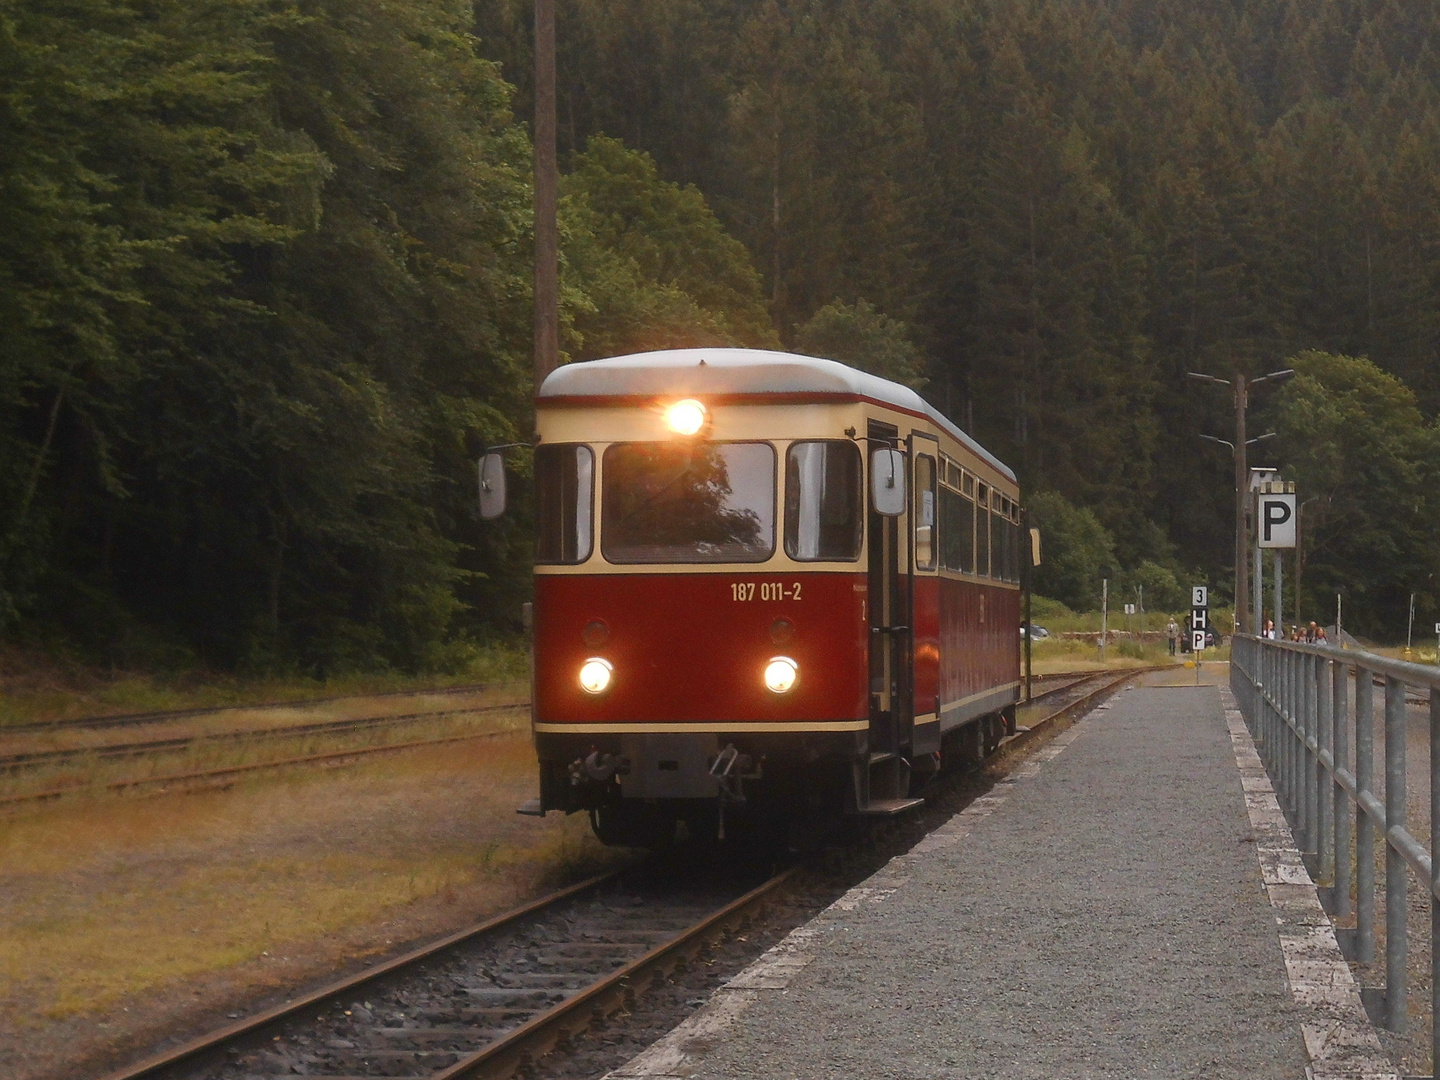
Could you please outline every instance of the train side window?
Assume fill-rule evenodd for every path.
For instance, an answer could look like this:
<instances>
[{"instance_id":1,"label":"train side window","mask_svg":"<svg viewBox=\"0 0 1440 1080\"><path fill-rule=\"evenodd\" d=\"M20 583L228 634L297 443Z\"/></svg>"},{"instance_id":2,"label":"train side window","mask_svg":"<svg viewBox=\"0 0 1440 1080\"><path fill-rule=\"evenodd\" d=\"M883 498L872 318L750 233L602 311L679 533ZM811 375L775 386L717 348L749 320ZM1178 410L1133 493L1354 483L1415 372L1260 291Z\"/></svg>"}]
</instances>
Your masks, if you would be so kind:
<instances>
[{"instance_id":1,"label":"train side window","mask_svg":"<svg viewBox=\"0 0 1440 1080\"><path fill-rule=\"evenodd\" d=\"M999 580L1009 581L1010 577L1009 570L1009 546L1007 542L1009 530L1009 522L998 509L991 514L992 576Z\"/></svg>"},{"instance_id":2,"label":"train side window","mask_svg":"<svg viewBox=\"0 0 1440 1080\"><path fill-rule=\"evenodd\" d=\"M991 572L990 518L988 485L980 482L977 486L977 516L975 534L976 559L974 573L982 577L989 576Z\"/></svg>"},{"instance_id":3,"label":"train side window","mask_svg":"<svg viewBox=\"0 0 1440 1080\"><path fill-rule=\"evenodd\" d=\"M852 561L858 558L863 526L863 471L860 451L853 442L837 440L794 442L787 453L785 500L785 551L793 559L804 561Z\"/></svg>"},{"instance_id":4,"label":"train side window","mask_svg":"<svg viewBox=\"0 0 1440 1080\"><path fill-rule=\"evenodd\" d=\"M535 455L536 530L536 562L544 564L574 564L584 562L591 554L593 539L594 454L589 446L578 444L547 444L536 448Z\"/></svg>"},{"instance_id":5,"label":"train side window","mask_svg":"<svg viewBox=\"0 0 1440 1080\"><path fill-rule=\"evenodd\" d=\"M940 495L940 539L942 564L946 569L967 573L973 572L974 556L974 506L968 499L950 488L942 488Z\"/></svg>"},{"instance_id":6,"label":"train side window","mask_svg":"<svg viewBox=\"0 0 1440 1080\"><path fill-rule=\"evenodd\" d=\"M914 514L915 560L917 569L934 570L936 563L936 546L935 541L937 510L936 503L935 460L931 455L917 455L915 461L914 494Z\"/></svg>"}]
</instances>

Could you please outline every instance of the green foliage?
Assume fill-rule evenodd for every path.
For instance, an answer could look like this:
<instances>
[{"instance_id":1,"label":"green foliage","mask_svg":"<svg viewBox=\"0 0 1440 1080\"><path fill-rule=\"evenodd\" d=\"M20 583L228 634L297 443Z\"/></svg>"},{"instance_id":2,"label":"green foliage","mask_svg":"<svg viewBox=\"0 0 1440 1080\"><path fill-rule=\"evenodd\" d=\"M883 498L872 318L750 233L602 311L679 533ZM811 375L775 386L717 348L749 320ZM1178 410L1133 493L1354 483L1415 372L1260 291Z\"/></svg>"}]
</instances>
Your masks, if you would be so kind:
<instances>
[{"instance_id":1,"label":"green foliage","mask_svg":"<svg viewBox=\"0 0 1440 1080\"><path fill-rule=\"evenodd\" d=\"M564 179L563 219L566 232L567 285L575 299L568 343L578 360L656 349L717 345L772 347L778 344L763 300L761 281L743 245L727 233L697 189L662 181L652 158L607 137L592 137L585 152L575 156L572 170Z\"/></svg>"},{"instance_id":2,"label":"green foliage","mask_svg":"<svg viewBox=\"0 0 1440 1080\"><path fill-rule=\"evenodd\" d=\"M927 381L923 373L923 357L912 341L906 324L889 318L864 299L852 304L836 300L821 308L795 332L795 347L800 352L837 361L919 390Z\"/></svg>"},{"instance_id":3,"label":"green foliage","mask_svg":"<svg viewBox=\"0 0 1440 1080\"><path fill-rule=\"evenodd\" d=\"M568 0L560 6L566 41L561 132L576 145L602 130L652 154L664 175L696 183L764 270L773 315L788 345L833 297L864 298L908 327L932 400L1018 470L1027 490L1053 490L1093 512L1112 534L1121 567L1187 565L1220 587L1233 559L1233 478L1224 450L1196 444L1197 431L1227 437L1234 421L1224 393L1185 382L1185 371L1260 373L1305 348L1366 357L1413 388L1423 417L1440 410L1440 133L1440 6L1417 4L1150 4L1048 0L800 0L778 3ZM528 79L525 0L497 0L478 16L514 78ZM1253 423L1263 424L1267 391L1256 394Z\"/></svg>"},{"instance_id":4,"label":"green foliage","mask_svg":"<svg viewBox=\"0 0 1440 1080\"><path fill-rule=\"evenodd\" d=\"M1114 596L1119 603L1139 602L1131 598L1143 595L1143 602L1147 612L1165 612L1181 610L1189 604L1189 587L1181 583L1173 569L1151 560L1144 560L1138 566L1121 574L1116 583Z\"/></svg>"},{"instance_id":5,"label":"green foliage","mask_svg":"<svg viewBox=\"0 0 1440 1080\"><path fill-rule=\"evenodd\" d=\"M1440 6L1070 3L1059 0L674 0L563 0L560 6L563 345L572 359L682 344L784 345L852 361L914 385L1017 470L1047 528L1047 590L1085 609L1097 603L1100 562L1157 606L1194 573L1224 591L1233 551L1230 459L1194 436L1231 432L1227 395L1185 381L1185 371L1269 371L1277 357L1319 349L1293 387L1256 393L1251 424L1281 430L1279 452L1312 502L1306 591L1346 590L1356 618L1378 633L1401 618L1411 588L1440 605L1425 539L1435 533L1433 418L1440 407L1440 105ZM527 456L516 454L516 515L481 527L472 508L474 452L529 433L530 154L523 122L531 104L528 1L180 0L0 0L0 626L76 638L107 658L149 656L318 672L355 665L447 666L467 639L514 628L528 569Z\"/></svg>"},{"instance_id":6,"label":"green foliage","mask_svg":"<svg viewBox=\"0 0 1440 1080\"><path fill-rule=\"evenodd\" d=\"M1436 611L1440 593L1434 524L1440 513L1436 492L1440 474L1440 426L1424 418L1412 389L1368 360L1309 351L1291 359L1299 375L1286 386L1275 414L1288 476L1295 478L1304 499L1314 499L1302 516L1302 541L1305 551L1303 608L1316 612L1330 612L1336 591L1344 595L1346 624L1360 633L1386 639L1395 638L1413 589L1421 615Z\"/></svg>"},{"instance_id":7,"label":"green foliage","mask_svg":"<svg viewBox=\"0 0 1440 1080\"><path fill-rule=\"evenodd\" d=\"M1103 571L1115 569L1114 540L1090 509L1077 507L1058 493L1042 492L1030 496L1028 504L1031 524L1040 530L1042 538L1042 564L1036 569L1033 586L1036 592L1052 598L1077 611L1091 611L1100 608Z\"/></svg>"}]
</instances>

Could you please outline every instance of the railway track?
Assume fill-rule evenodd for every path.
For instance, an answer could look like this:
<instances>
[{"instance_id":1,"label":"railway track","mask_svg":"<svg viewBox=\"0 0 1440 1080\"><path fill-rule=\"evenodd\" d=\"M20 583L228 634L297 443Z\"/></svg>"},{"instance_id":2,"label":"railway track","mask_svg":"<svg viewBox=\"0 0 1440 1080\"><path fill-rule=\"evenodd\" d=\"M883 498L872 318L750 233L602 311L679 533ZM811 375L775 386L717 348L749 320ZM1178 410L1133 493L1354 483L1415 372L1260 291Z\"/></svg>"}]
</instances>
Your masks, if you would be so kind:
<instances>
[{"instance_id":1,"label":"railway track","mask_svg":"<svg viewBox=\"0 0 1440 1080\"><path fill-rule=\"evenodd\" d=\"M280 708L302 708L343 701L365 700L377 698L445 696L479 692L493 688L493 683L475 683L435 689L384 691L366 694L339 695L240 705L225 705L102 715L30 722L0 727L0 734L11 734L60 731L75 729L136 726L227 712L249 712Z\"/></svg>"},{"instance_id":2,"label":"railway track","mask_svg":"<svg viewBox=\"0 0 1440 1080\"><path fill-rule=\"evenodd\" d=\"M248 773L301 765L333 764L352 759L374 755L513 734L510 730L500 729L346 749L322 753L289 757L262 762L124 779L107 782L99 786L102 791L116 792L145 787L192 784L228 780ZM66 786L0 797L0 808L22 804L46 801L94 790L94 786L80 783Z\"/></svg>"},{"instance_id":3,"label":"railway track","mask_svg":"<svg viewBox=\"0 0 1440 1080\"><path fill-rule=\"evenodd\" d=\"M633 998L712 942L751 919L799 870L793 867L755 886L733 885L723 896L690 887L653 890L637 886L627 870L595 878L329 985L109 1075L105 1080L264 1080L298 1074L346 1080L375 1076L454 1080L464 1077L504 1078L631 1003ZM1018 752L1063 718L1078 714L1140 672L1089 672L1079 693L1002 745L1000 756ZM1073 683L1056 692L1077 690Z\"/></svg>"},{"instance_id":4,"label":"railway track","mask_svg":"<svg viewBox=\"0 0 1440 1080\"><path fill-rule=\"evenodd\" d=\"M58 766L84 760L112 760L172 751L195 750L210 746L256 741L327 736L359 732L400 724L411 724L455 715L488 713L526 707L528 701L332 721L308 724L68 748L22 752L0 756L0 772L48 766Z\"/></svg>"},{"instance_id":5,"label":"railway track","mask_svg":"<svg viewBox=\"0 0 1440 1080\"><path fill-rule=\"evenodd\" d=\"M448 1080L461 1077L508 1077L525 1062L540 1057L560 1041L624 1007L627 1001L716 939L751 919L795 872L792 867L751 888L706 889L654 887L630 870L595 878L478 925L110 1075L106 1080L256 1080L302 1073L330 1077L390 1076Z\"/></svg>"}]
</instances>

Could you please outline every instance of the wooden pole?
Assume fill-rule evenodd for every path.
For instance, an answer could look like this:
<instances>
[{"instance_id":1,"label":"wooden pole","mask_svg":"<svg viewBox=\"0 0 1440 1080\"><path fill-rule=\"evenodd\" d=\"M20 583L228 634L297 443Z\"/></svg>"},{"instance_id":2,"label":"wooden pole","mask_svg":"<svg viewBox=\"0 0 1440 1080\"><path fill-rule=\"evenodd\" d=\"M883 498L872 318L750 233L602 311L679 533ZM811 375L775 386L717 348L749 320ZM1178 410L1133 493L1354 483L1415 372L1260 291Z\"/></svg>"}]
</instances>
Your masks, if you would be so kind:
<instances>
[{"instance_id":1,"label":"wooden pole","mask_svg":"<svg viewBox=\"0 0 1440 1080\"><path fill-rule=\"evenodd\" d=\"M558 175L556 141L556 77L554 0L535 0L534 223L535 262L534 275L534 386L537 396L545 378L558 364L558 230L557 219Z\"/></svg>"},{"instance_id":2,"label":"wooden pole","mask_svg":"<svg viewBox=\"0 0 1440 1080\"><path fill-rule=\"evenodd\" d=\"M1249 573L1246 520L1248 501L1248 478L1246 435L1247 384L1244 375L1237 371L1234 377L1233 387L1235 398L1235 449L1234 453L1236 498L1235 545L1235 632L1240 633L1254 633L1257 629L1252 626L1247 593Z\"/></svg>"}]
</instances>

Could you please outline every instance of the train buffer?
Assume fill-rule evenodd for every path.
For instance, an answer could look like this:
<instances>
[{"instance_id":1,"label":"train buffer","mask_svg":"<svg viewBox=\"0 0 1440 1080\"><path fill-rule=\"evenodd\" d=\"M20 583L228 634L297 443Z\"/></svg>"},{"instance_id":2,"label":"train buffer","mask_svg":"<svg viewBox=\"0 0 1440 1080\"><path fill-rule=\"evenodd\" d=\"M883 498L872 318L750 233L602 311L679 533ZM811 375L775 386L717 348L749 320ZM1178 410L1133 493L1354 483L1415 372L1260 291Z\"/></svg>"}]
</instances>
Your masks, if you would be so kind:
<instances>
[{"instance_id":1,"label":"train buffer","mask_svg":"<svg viewBox=\"0 0 1440 1080\"><path fill-rule=\"evenodd\" d=\"M1061 734L969 807L792 933L722 988L675 1030L609 1076L614 1080L849 1077L970 1078L1367 1078L1399 1080L1366 1016L1313 887L1275 886L1259 855L1277 842L1252 814L1265 781L1228 687L1139 684Z\"/></svg>"}]
</instances>

